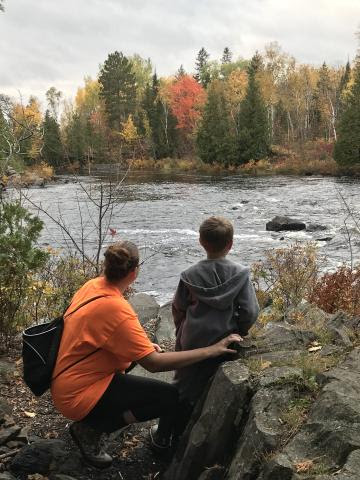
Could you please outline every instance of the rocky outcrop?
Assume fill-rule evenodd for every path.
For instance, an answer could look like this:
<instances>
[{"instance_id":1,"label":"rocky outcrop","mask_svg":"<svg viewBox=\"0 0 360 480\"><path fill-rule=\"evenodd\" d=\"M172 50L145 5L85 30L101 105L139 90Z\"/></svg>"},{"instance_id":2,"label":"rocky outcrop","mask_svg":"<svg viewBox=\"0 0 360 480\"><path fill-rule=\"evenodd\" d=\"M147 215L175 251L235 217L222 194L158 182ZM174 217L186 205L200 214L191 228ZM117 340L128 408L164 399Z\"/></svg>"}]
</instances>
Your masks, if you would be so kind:
<instances>
[{"instance_id":1,"label":"rocky outcrop","mask_svg":"<svg viewBox=\"0 0 360 480\"><path fill-rule=\"evenodd\" d=\"M331 316L305 303L299 308L304 314L325 326L329 345L323 345L320 333L315 330L301 328L286 321L269 324L253 341L249 341L242 353L242 359L224 364L219 369L211 384L205 400L198 405L170 466L164 476L165 480L189 479L216 480L346 480L360 479L360 347L354 347L351 341L351 334L358 325L359 319L351 318L341 312ZM333 369L326 366L338 363ZM289 310L288 320L293 318Z\"/></svg>"},{"instance_id":2,"label":"rocky outcrop","mask_svg":"<svg viewBox=\"0 0 360 480\"><path fill-rule=\"evenodd\" d=\"M275 216L271 221L266 223L266 231L273 231L277 232L282 231L298 231L306 229L306 224L300 221L284 216Z\"/></svg>"}]
</instances>

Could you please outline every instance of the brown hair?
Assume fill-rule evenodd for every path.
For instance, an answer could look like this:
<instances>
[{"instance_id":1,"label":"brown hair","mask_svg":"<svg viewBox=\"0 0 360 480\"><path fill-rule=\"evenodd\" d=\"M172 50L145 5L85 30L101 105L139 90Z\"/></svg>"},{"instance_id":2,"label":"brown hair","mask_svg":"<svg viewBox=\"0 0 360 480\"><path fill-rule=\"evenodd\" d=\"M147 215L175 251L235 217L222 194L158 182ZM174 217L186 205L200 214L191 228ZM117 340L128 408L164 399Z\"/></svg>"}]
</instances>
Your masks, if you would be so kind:
<instances>
[{"instance_id":1,"label":"brown hair","mask_svg":"<svg viewBox=\"0 0 360 480\"><path fill-rule=\"evenodd\" d=\"M118 281L127 276L129 272L134 270L139 265L139 255L137 246L131 242L127 241L123 241L114 244L108 247L104 254L105 258L104 265L104 274L107 280L112 283Z\"/></svg>"},{"instance_id":2,"label":"brown hair","mask_svg":"<svg viewBox=\"0 0 360 480\"><path fill-rule=\"evenodd\" d=\"M233 227L232 223L228 220L222 217L218 216L213 216L203 221L199 228L200 238L202 244L206 251L209 251L213 253L218 253L225 249L228 244L233 241Z\"/></svg>"}]
</instances>

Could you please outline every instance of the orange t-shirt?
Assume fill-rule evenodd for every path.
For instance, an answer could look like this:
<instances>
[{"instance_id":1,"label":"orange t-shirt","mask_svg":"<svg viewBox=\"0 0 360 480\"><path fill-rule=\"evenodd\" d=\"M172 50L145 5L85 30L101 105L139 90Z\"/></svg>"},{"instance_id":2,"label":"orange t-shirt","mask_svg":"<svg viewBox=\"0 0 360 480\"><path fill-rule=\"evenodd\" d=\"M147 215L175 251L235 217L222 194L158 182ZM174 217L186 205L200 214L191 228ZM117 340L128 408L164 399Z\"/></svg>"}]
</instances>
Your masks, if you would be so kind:
<instances>
[{"instance_id":1,"label":"orange t-shirt","mask_svg":"<svg viewBox=\"0 0 360 480\"><path fill-rule=\"evenodd\" d=\"M99 277L89 281L75 294L71 304L65 315L64 328L57 360L53 374L53 378L65 368L78 360L83 359L53 380L51 390L53 401L57 409L66 417L73 420L80 420L88 414L104 393L111 381L116 371L124 372L131 362L141 359L155 350L142 327L133 309L115 286L106 281L105 277ZM72 314L70 313L87 300L100 295L107 295L91 302ZM84 359L85 356L100 347L97 352Z\"/></svg>"}]
</instances>

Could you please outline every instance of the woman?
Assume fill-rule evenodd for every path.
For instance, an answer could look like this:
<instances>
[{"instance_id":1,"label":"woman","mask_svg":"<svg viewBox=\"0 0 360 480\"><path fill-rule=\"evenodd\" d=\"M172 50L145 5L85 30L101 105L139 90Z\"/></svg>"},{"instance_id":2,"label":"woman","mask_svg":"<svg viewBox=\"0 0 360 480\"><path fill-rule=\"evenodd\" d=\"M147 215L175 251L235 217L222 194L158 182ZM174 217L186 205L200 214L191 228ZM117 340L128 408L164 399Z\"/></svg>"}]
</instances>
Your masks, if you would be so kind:
<instances>
[{"instance_id":1,"label":"woman","mask_svg":"<svg viewBox=\"0 0 360 480\"><path fill-rule=\"evenodd\" d=\"M55 406L64 416L74 421L70 428L71 435L87 462L96 467L103 468L110 466L113 458L100 450L100 439L102 432L110 433L132 423L145 421L172 413L178 404L178 393L173 385L151 379L124 374L132 361L137 361L142 367L151 372L167 371L184 367L200 361L234 351L226 347L232 342L241 340L238 335L232 335L212 346L189 351L161 353L160 347L149 340L130 304L125 300L123 293L136 278L139 270L139 256L137 247L130 242L121 242L109 247L105 252L104 275L89 281L74 295L72 302L65 315L64 329L52 383L51 392Z\"/></svg>"}]
</instances>

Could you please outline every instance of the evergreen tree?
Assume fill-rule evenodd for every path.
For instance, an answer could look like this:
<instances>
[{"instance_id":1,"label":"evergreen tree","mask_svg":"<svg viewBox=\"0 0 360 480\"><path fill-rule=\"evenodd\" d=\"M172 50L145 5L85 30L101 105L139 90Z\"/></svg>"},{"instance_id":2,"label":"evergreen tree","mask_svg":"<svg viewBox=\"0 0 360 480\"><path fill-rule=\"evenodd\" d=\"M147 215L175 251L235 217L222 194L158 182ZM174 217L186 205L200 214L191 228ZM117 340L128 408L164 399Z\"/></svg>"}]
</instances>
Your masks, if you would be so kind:
<instances>
[{"instance_id":1,"label":"evergreen tree","mask_svg":"<svg viewBox=\"0 0 360 480\"><path fill-rule=\"evenodd\" d=\"M151 148L153 157L157 159L171 156L174 154L176 142L176 120L170 111L166 107L159 97L159 81L155 72L152 81L152 85L148 85L145 91L143 105L147 118L150 131L150 136Z\"/></svg>"},{"instance_id":2,"label":"evergreen tree","mask_svg":"<svg viewBox=\"0 0 360 480\"><path fill-rule=\"evenodd\" d=\"M136 77L132 69L132 63L120 52L116 51L108 55L108 57L100 71L99 77L100 89L100 96L104 99L106 112L108 117L109 126L120 131L122 123L126 121L129 115L134 113L136 105Z\"/></svg>"},{"instance_id":3,"label":"evergreen tree","mask_svg":"<svg viewBox=\"0 0 360 480\"><path fill-rule=\"evenodd\" d=\"M348 95L347 94L346 104L340 118L337 131L338 136L334 151L334 158L339 165L350 166L356 164L360 164L360 57L358 57L355 67L354 74L354 82Z\"/></svg>"},{"instance_id":4,"label":"evergreen tree","mask_svg":"<svg viewBox=\"0 0 360 480\"><path fill-rule=\"evenodd\" d=\"M339 98L338 111L338 115L342 115L341 114L344 109L346 102L346 93L347 87L351 78L351 68L350 63L348 60L347 62L344 73L341 77L339 85Z\"/></svg>"},{"instance_id":5,"label":"evergreen tree","mask_svg":"<svg viewBox=\"0 0 360 480\"><path fill-rule=\"evenodd\" d=\"M205 105L202 120L197 136L197 145L200 158L206 163L219 163L228 165L236 163L236 139L231 127L229 111L224 92L224 87L221 81L215 80L211 84L208 90L208 94L207 101Z\"/></svg>"},{"instance_id":6,"label":"evergreen tree","mask_svg":"<svg viewBox=\"0 0 360 480\"><path fill-rule=\"evenodd\" d=\"M83 164L86 156L86 149L87 145L86 140L86 133L82 123L79 115L76 112L67 126L66 131L66 137L67 155L71 163L78 161L81 164Z\"/></svg>"},{"instance_id":7,"label":"evergreen tree","mask_svg":"<svg viewBox=\"0 0 360 480\"><path fill-rule=\"evenodd\" d=\"M225 47L223 52L222 61L221 59L222 64L227 64L231 63L232 59L232 53L228 47Z\"/></svg>"},{"instance_id":8,"label":"evergreen tree","mask_svg":"<svg viewBox=\"0 0 360 480\"><path fill-rule=\"evenodd\" d=\"M186 76L186 72L183 66L183 64L181 64L178 70L175 75L175 77L177 80L184 76L185 74Z\"/></svg>"},{"instance_id":9,"label":"evergreen tree","mask_svg":"<svg viewBox=\"0 0 360 480\"><path fill-rule=\"evenodd\" d=\"M241 104L238 121L239 127L239 138L238 159L239 163L245 163L251 160L258 160L268 155L270 148L269 126L267 113L265 104L261 94L259 86L256 77L256 73L260 70L262 63L261 55L255 54L248 68L248 84L246 94Z\"/></svg>"},{"instance_id":10,"label":"evergreen tree","mask_svg":"<svg viewBox=\"0 0 360 480\"><path fill-rule=\"evenodd\" d=\"M199 52L196 59L195 66L196 73L194 77L205 89L211 80L210 76L209 65L208 59L209 61L209 55L203 46Z\"/></svg>"},{"instance_id":11,"label":"evergreen tree","mask_svg":"<svg viewBox=\"0 0 360 480\"><path fill-rule=\"evenodd\" d=\"M51 114L47 109L43 123L43 140L42 157L44 158L45 162L54 167L58 167L61 165L63 157L63 148L61 139L60 134L60 129L58 124L55 118Z\"/></svg>"}]
</instances>

